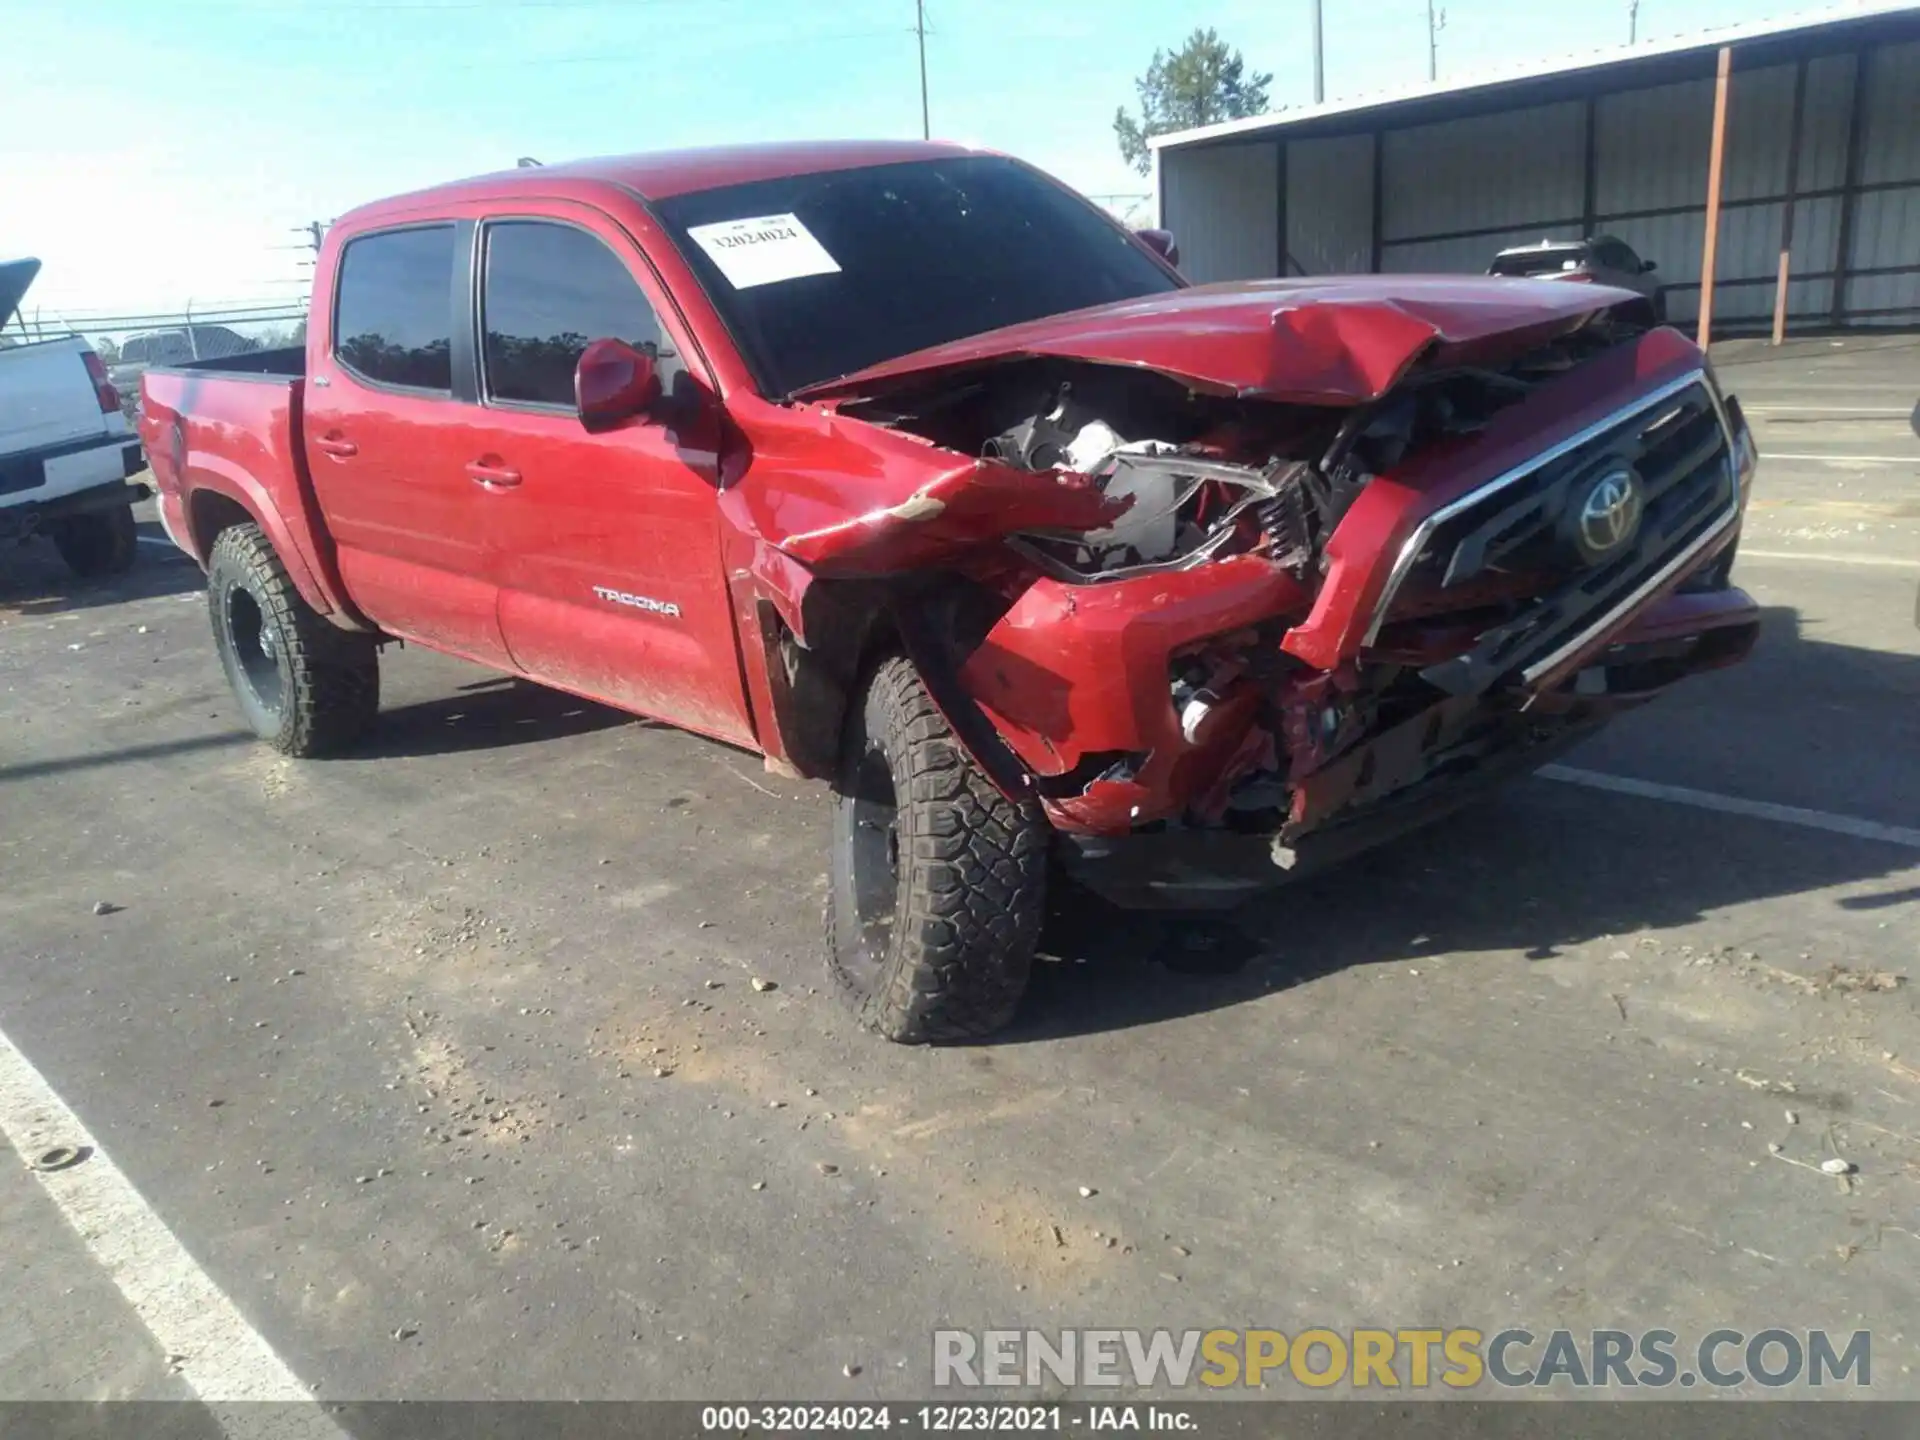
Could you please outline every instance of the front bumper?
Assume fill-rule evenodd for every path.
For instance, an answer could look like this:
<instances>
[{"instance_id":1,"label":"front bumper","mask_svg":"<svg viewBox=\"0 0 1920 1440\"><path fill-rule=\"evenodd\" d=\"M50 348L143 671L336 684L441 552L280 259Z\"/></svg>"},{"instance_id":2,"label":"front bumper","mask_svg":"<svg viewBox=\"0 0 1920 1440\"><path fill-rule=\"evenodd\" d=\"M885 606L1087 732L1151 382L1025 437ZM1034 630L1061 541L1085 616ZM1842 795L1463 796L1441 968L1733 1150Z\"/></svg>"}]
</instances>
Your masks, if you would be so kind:
<instances>
[{"instance_id":1,"label":"front bumper","mask_svg":"<svg viewBox=\"0 0 1920 1440\"><path fill-rule=\"evenodd\" d=\"M1449 698L1303 779L1298 803L1309 826L1256 832L1162 824L1112 836L1059 831L1059 858L1074 878L1113 903L1128 908L1214 908L1234 905L1265 889L1310 875L1443 817L1558 757L1600 728L1614 713L1645 703L1679 680L1737 663L1748 655L1759 633L1759 608L1743 591L1728 589L1672 596L1650 609L1584 667L1551 691L1490 697L1471 712ZM1472 745L1438 757L1416 740L1444 717L1448 725L1465 716L1478 728Z\"/></svg>"},{"instance_id":2,"label":"front bumper","mask_svg":"<svg viewBox=\"0 0 1920 1440\"><path fill-rule=\"evenodd\" d=\"M1585 739L1605 722L1601 717L1585 716L1547 727L1530 727L1516 734L1514 746L1479 766L1409 787L1313 832L1290 846L1280 846L1274 834L1171 828L1118 838L1059 834L1058 851L1063 866L1077 881L1117 906L1132 909L1204 909L1232 907L1263 891L1307 877L1442 818L1547 763Z\"/></svg>"}]
</instances>

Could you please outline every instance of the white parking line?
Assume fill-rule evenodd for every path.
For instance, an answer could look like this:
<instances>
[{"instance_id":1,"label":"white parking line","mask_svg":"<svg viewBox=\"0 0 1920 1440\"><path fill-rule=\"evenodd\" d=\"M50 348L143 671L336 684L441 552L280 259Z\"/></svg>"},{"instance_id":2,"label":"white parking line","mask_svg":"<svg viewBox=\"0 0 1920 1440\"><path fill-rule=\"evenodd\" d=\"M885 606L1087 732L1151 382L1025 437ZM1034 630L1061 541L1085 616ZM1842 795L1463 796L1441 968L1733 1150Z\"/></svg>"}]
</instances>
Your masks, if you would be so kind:
<instances>
[{"instance_id":1,"label":"white parking line","mask_svg":"<svg viewBox=\"0 0 1920 1440\"><path fill-rule=\"evenodd\" d=\"M1804 562L1920 570L1920 559L1879 556L1852 556L1821 552L1801 552L1756 550L1743 548L1739 552L1739 560Z\"/></svg>"},{"instance_id":2,"label":"white parking line","mask_svg":"<svg viewBox=\"0 0 1920 1440\"><path fill-rule=\"evenodd\" d=\"M1828 406L1785 404L1742 405L1743 413L1750 415L1793 414L1814 414L1892 416L1906 418L1912 414L1912 407L1882 407Z\"/></svg>"},{"instance_id":3,"label":"white parking line","mask_svg":"<svg viewBox=\"0 0 1920 1440\"><path fill-rule=\"evenodd\" d=\"M1900 456L1789 453L1768 450L1763 447L1760 453L1761 460L1807 462L1834 464L1909 464L1920 465L1920 454Z\"/></svg>"},{"instance_id":4,"label":"white parking line","mask_svg":"<svg viewBox=\"0 0 1920 1440\"><path fill-rule=\"evenodd\" d=\"M0 1032L0 1129L29 1166L56 1146L85 1150L86 1158L68 1168L32 1172L196 1396L207 1403L223 1431L236 1439L344 1440L344 1433L188 1252L27 1057ZM242 1402L282 1402L264 1406Z\"/></svg>"},{"instance_id":5,"label":"white parking line","mask_svg":"<svg viewBox=\"0 0 1920 1440\"><path fill-rule=\"evenodd\" d=\"M1793 825L1920 850L1920 829L1888 825L1833 813L1738 798L1705 791L1611 775L1558 765L1548 765L1535 772L1542 778L1614 793L1680 804L1716 812Z\"/></svg>"}]
</instances>

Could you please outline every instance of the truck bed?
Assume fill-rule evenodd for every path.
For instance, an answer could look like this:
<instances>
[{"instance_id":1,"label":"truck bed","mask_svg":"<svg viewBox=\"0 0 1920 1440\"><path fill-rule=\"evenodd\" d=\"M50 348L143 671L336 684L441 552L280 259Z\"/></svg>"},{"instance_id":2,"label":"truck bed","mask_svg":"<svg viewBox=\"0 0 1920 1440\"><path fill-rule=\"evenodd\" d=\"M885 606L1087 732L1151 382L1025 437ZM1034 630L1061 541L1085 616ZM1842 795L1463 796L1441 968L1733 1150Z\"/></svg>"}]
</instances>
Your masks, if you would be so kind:
<instances>
[{"instance_id":1,"label":"truck bed","mask_svg":"<svg viewBox=\"0 0 1920 1440\"><path fill-rule=\"evenodd\" d=\"M301 425L305 361L302 349L283 349L151 369L141 376L140 434L145 442L166 529L176 543L204 567L219 517L209 509L228 499L263 527L306 600L322 614L338 613L345 606L309 481ZM186 478L190 475L195 504L188 506Z\"/></svg>"},{"instance_id":2,"label":"truck bed","mask_svg":"<svg viewBox=\"0 0 1920 1440\"><path fill-rule=\"evenodd\" d=\"M295 346L248 352L226 357L195 361L173 366L151 366L142 374L217 374L236 378L295 379L304 377L306 356L304 346Z\"/></svg>"}]
</instances>

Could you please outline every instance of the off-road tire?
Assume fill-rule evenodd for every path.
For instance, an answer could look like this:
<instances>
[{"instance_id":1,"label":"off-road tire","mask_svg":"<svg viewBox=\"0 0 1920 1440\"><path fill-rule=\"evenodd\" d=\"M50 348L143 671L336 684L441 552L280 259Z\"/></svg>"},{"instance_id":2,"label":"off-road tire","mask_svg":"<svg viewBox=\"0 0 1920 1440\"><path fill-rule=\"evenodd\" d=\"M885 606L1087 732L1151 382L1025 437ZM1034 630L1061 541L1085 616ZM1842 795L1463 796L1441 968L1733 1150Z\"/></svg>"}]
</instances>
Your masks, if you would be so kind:
<instances>
[{"instance_id":1,"label":"off-road tire","mask_svg":"<svg viewBox=\"0 0 1920 1440\"><path fill-rule=\"evenodd\" d=\"M838 993L864 1026L899 1044L950 1042L984 1037L1010 1021L1025 991L1044 916L1049 832L1036 804L1016 804L1001 793L958 744L909 660L895 655L874 668L861 701L850 708L844 729L835 810L826 918L829 972ZM891 806L890 842L876 837Z\"/></svg>"},{"instance_id":2,"label":"off-road tire","mask_svg":"<svg viewBox=\"0 0 1920 1440\"><path fill-rule=\"evenodd\" d=\"M62 559L76 576L85 579L100 578L125 573L133 566L137 557L137 529L131 502L106 509L65 517L49 526L50 535Z\"/></svg>"},{"instance_id":3,"label":"off-road tire","mask_svg":"<svg viewBox=\"0 0 1920 1440\"><path fill-rule=\"evenodd\" d=\"M209 615L224 670L245 718L261 739L283 754L305 759L339 753L358 739L375 720L379 704L378 652L373 637L340 629L315 612L300 594L263 531L248 522L221 531L211 552L208 582Z\"/></svg>"}]
</instances>

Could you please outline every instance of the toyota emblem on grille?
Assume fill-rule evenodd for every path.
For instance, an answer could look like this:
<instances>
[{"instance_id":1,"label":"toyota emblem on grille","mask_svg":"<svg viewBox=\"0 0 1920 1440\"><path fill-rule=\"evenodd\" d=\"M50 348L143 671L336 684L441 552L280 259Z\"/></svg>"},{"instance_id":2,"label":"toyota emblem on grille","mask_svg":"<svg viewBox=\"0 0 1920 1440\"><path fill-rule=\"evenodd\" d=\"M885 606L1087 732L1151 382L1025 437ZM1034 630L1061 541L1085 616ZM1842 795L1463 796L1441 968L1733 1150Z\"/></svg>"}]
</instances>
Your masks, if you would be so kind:
<instances>
[{"instance_id":1,"label":"toyota emblem on grille","mask_svg":"<svg viewBox=\"0 0 1920 1440\"><path fill-rule=\"evenodd\" d=\"M1578 547L1589 563L1600 563L1630 543L1637 531L1644 507L1644 498L1639 478L1630 468L1617 468L1607 472L1589 489L1580 504L1574 528Z\"/></svg>"}]
</instances>

